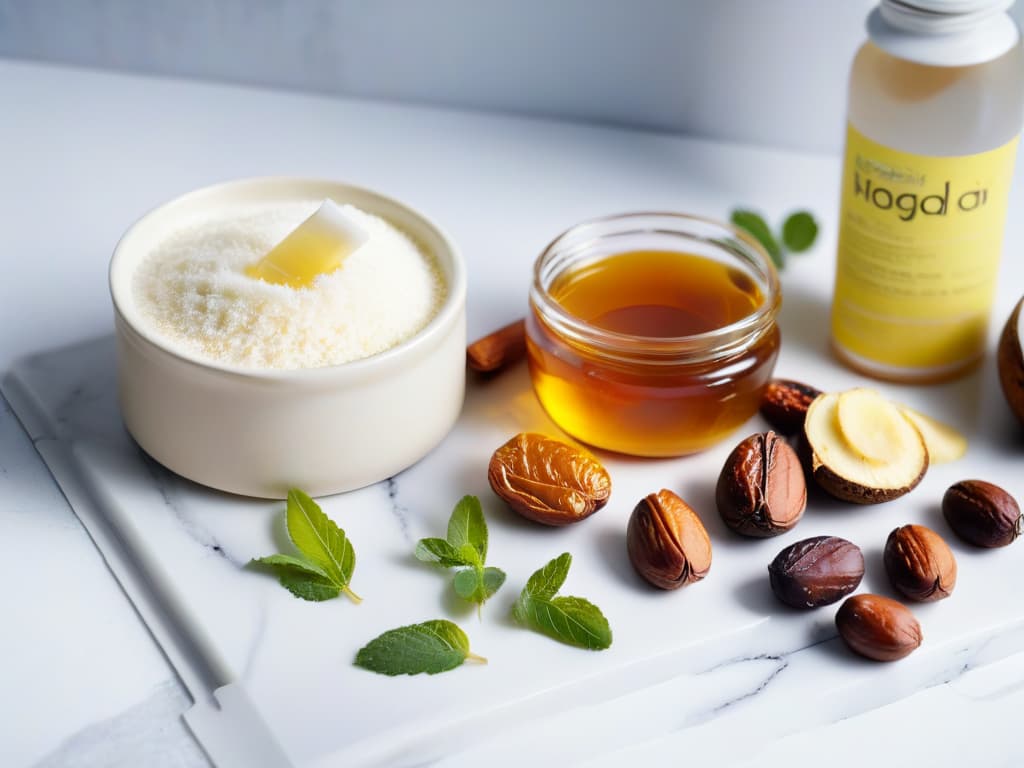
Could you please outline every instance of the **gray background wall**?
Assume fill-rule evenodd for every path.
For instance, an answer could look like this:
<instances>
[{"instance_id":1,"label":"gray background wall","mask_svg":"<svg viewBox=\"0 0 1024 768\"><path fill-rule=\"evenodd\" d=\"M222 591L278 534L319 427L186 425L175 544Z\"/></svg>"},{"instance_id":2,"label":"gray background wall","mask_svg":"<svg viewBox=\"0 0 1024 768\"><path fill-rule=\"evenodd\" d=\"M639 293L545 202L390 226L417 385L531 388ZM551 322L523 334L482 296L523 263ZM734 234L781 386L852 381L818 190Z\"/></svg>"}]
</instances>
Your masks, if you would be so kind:
<instances>
[{"instance_id":1,"label":"gray background wall","mask_svg":"<svg viewBox=\"0 0 1024 768\"><path fill-rule=\"evenodd\" d=\"M171 75L207 78L365 97L405 100L589 120L806 149L835 150L841 143L847 68L863 36L863 19L875 0L0 0L0 55ZM1024 6L1013 10L1019 23L1024 17Z\"/></svg>"}]
</instances>

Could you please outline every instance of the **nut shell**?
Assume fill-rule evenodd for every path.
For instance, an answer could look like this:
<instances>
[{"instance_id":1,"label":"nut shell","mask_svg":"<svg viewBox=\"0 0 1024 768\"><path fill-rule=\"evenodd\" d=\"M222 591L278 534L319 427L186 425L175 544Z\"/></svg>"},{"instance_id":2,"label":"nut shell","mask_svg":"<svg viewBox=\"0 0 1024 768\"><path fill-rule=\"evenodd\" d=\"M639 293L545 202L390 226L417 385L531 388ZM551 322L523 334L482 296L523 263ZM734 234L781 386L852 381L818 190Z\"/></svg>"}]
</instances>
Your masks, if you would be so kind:
<instances>
[{"instance_id":1,"label":"nut shell","mask_svg":"<svg viewBox=\"0 0 1024 768\"><path fill-rule=\"evenodd\" d=\"M998 344L997 365L1001 387L1009 407L1020 423L1024 426L1024 349L1022 349L1019 328L1020 315L1024 300L1023 298L1015 307L1004 327Z\"/></svg>"},{"instance_id":2,"label":"nut shell","mask_svg":"<svg viewBox=\"0 0 1024 768\"><path fill-rule=\"evenodd\" d=\"M710 569L712 554L710 539L699 517L691 507L672 491L663 489L657 493L649 495L638 503L632 513L627 526L627 548L630 560L639 575L654 586L664 589L676 589L704 578Z\"/></svg>"},{"instance_id":3,"label":"nut shell","mask_svg":"<svg viewBox=\"0 0 1024 768\"><path fill-rule=\"evenodd\" d=\"M955 556L940 535L923 525L905 525L892 531L887 540L883 555L883 561L893 587L904 596L915 601L928 602L946 598L951 594L956 583L957 567Z\"/></svg>"},{"instance_id":4,"label":"nut shell","mask_svg":"<svg viewBox=\"0 0 1024 768\"><path fill-rule=\"evenodd\" d=\"M792 607L804 609L817 607L833 603L853 592L860 583L864 573L864 559L860 548L845 539L832 536L818 536L799 541L783 549L768 567L771 587L778 599Z\"/></svg>"},{"instance_id":5,"label":"nut shell","mask_svg":"<svg viewBox=\"0 0 1024 768\"><path fill-rule=\"evenodd\" d=\"M768 384L763 394L760 407L761 414L777 432L787 436L800 433L803 429L806 414L811 402L823 392L815 388L797 381L784 379L773 379Z\"/></svg>"},{"instance_id":6,"label":"nut shell","mask_svg":"<svg viewBox=\"0 0 1024 768\"><path fill-rule=\"evenodd\" d=\"M727 527L740 534L755 537L771 537L788 531L800 521L806 506L807 489L800 461L793 449L773 431L752 435L741 442L728 457L718 479L716 490L716 506Z\"/></svg>"},{"instance_id":7,"label":"nut shell","mask_svg":"<svg viewBox=\"0 0 1024 768\"><path fill-rule=\"evenodd\" d=\"M1021 534L1023 521L1020 508L1014 498L1002 488L982 480L965 480L952 485L945 493L942 502L942 511L949 525L960 538L976 546L990 548L1006 546L1011 543Z\"/></svg>"},{"instance_id":8,"label":"nut shell","mask_svg":"<svg viewBox=\"0 0 1024 768\"><path fill-rule=\"evenodd\" d=\"M495 451L488 465L488 479L493 491L521 516L545 525L560 526L580 521L605 505L611 493L611 480L606 470L596 458L581 449L547 436L534 433L519 433Z\"/></svg>"},{"instance_id":9,"label":"nut shell","mask_svg":"<svg viewBox=\"0 0 1024 768\"><path fill-rule=\"evenodd\" d=\"M848 598L838 610L835 621L840 635L848 646L858 654L877 661L891 661L904 658L921 645L922 637L920 625L910 610L897 601L874 594L859 594Z\"/></svg>"}]
</instances>

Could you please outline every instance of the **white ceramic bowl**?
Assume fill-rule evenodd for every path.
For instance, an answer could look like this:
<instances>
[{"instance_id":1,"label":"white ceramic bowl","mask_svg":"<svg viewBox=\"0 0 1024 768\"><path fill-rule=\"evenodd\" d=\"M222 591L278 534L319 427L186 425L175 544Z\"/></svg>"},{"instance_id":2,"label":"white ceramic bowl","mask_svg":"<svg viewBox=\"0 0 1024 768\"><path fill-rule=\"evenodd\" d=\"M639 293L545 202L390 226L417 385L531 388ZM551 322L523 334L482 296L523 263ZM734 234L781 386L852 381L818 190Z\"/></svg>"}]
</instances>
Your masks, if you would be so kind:
<instances>
[{"instance_id":1,"label":"white ceramic bowl","mask_svg":"<svg viewBox=\"0 0 1024 768\"><path fill-rule=\"evenodd\" d=\"M317 496L354 489L388 478L422 458L448 434L462 407L465 377L465 266L457 247L443 230L422 214L390 198L365 189L328 181L272 177L231 182L193 191L150 212L131 227L116 246L110 266L110 285L114 308L121 410L127 429L144 451L172 471L206 486L247 496L283 498L292 486ZM249 369L206 362L173 349L143 323L132 292L132 276L140 263L161 241L197 215L226 206L329 198L339 203L349 203L389 221L434 255L446 281L447 297L438 314L413 338L380 354L339 366L296 370Z\"/></svg>"}]
</instances>

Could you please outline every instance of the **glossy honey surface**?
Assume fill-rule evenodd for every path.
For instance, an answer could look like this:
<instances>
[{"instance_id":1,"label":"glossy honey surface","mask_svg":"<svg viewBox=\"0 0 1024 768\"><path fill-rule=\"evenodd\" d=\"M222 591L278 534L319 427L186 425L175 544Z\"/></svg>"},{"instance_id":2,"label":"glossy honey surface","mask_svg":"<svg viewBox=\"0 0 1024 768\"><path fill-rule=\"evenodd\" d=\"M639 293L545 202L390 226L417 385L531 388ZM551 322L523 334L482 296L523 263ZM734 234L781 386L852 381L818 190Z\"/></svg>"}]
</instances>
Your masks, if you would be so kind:
<instances>
[{"instance_id":1,"label":"glossy honey surface","mask_svg":"<svg viewBox=\"0 0 1024 768\"><path fill-rule=\"evenodd\" d=\"M593 446L639 456L674 456L703 450L733 431L755 412L778 353L779 337L775 328L735 354L694 362L682 353L677 360L622 359L574 339L566 338L534 308L527 320L530 372L539 399L553 420L573 436ZM564 272L553 280L547 292L566 312L599 330L660 341L711 332L748 317L764 302L756 283L742 271L714 259L690 253L652 250L618 253Z\"/></svg>"}]
</instances>

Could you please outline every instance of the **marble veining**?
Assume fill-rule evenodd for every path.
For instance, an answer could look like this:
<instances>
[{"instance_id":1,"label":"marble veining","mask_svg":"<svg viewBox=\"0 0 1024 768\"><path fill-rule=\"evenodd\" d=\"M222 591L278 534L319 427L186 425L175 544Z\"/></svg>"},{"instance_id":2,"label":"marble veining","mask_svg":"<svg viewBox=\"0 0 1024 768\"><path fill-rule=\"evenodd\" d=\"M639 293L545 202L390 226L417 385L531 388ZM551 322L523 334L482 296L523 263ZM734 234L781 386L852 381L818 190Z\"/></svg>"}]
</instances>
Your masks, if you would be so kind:
<instances>
[{"instance_id":1,"label":"marble veining","mask_svg":"<svg viewBox=\"0 0 1024 768\"><path fill-rule=\"evenodd\" d=\"M788 662L783 656L768 654L759 654L753 656L730 660L712 668L709 673L719 670L726 666L741 664L755 664L759 665L763 662L772 662L769 666L770 672L757 685L754 689L739 696L717 705L712 711L715 715L759 694L779 675L788 667Z\"/></svg>"},{"instance_id":2,"label":"marble veining","mask_svg":"<svg viewBox=\"0 0 1024 768\"><path fill-rule=\"evenodd\" d=\"M188 503L180 500L178 490L181 479L150 458L139 451L139 456L167 508L180 523L183 530L199 545L238 568L247 564L249 559L235 555L192 513Z\"/></svg>"},{"instance_id":3,"label":"marble veining","mask_svg":"<svg viewBox=\"0 0 1024 768\"><path fill-rule=\"evenodd\" d=\"M409 509L399 501L399 491L398 476L393 476L386 479L382 485L386 492L390 503L390 510L398 525L402 536L405 541L409 543L413 543L408 518Z\"/></svg>"}]
</instances>

